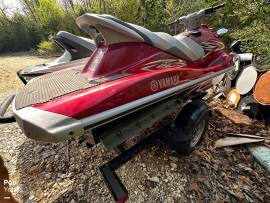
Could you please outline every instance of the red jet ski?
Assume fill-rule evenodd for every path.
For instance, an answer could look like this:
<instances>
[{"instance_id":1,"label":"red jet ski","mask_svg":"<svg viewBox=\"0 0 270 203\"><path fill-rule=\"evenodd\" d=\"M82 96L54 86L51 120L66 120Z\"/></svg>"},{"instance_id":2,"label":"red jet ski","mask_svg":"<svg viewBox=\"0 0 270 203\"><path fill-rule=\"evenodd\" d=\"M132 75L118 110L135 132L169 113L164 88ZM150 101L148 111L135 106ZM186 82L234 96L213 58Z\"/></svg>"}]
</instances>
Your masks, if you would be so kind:
<instances>
[{"instance_id":1,"label":"red jet ski","mask_svg":"<svg viewBox=\"0 0 270 203\"><path fill-rule=\"evenodd\" d=\"M180 18L174 23L180 23L186 25L186 31L176 36L161 32L152 32L143 27L122 21L110 15L86 14L78 17L76 21L79 27L90 34L97 47L82 70L76 67L72 69L55 72L36 78L26 85L16 96L13 103L13 111L17 122L25 135L32 139L47 142L59 142L74 138L85 138L90 144L103 143L107 149L117 149L120 155L100 168L102 174L116 201L124 201L127 197L127 191L114 172L118 168L151 142L157 138L157 132L151 134L127 150L122 144L127 140L151 127L157 122L173 114L174 119L164 122L164 129L171 128L163 133L162 140L169 144L180 153L189 154L199 141L207 128L208 120L208 108L202 99L205 95L207 90L214 84L221 80L224 74L233 70L232 57L225 52L225 48L220 36L213 31L209 26L200 24L200 20L204 15L212 13L225 5L218 5Z\"/></svg>"}]
</instances>

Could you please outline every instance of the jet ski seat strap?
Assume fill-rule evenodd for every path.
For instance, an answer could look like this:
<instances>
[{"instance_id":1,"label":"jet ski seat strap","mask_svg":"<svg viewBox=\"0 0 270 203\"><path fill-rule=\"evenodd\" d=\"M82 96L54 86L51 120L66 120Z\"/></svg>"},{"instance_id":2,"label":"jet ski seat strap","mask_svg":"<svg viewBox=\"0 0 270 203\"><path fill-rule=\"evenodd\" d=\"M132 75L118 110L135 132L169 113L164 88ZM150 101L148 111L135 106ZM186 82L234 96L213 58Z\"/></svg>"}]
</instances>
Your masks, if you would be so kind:
<instances>
[{"instance_id":1,"label":"jet ski seat strap","mask_svg":"<svg viewBox=\"0 0 270 203\"><path fill-rule=\"evenodd\" d=\"M193 40L185 36L180 37L176 36L174 37L166 33L157 32L157 33L151 31L143 27L129 23L124 22L112 16L108 15L86 14L78 17L76 21L79 27L83 29L88 27L91 25L95 26L102 34L107 45L123 42L144 42L167 52L172 54L185 60L191 61L195 61L199 59L205 55L203 48Z\"/></svg>"}]
</instances>

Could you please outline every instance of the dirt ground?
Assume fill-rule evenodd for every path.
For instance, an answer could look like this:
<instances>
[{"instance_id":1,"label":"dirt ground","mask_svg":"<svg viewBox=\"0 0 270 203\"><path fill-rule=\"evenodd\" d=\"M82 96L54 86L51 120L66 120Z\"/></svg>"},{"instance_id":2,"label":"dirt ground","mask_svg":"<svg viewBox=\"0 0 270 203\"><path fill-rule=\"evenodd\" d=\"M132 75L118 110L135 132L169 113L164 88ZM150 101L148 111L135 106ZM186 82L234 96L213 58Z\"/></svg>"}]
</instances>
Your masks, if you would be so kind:
<instances>
[{"instance_id":1,"label":"dirt ground","mask_svg":"<svg viewBox=\"0 0 270 203\"><path fill-rule=\"evenodd\" d=\"M218 108L224 104L218 100L209 104L213 110L213 116L210 120L210 126L201 145L194 150L190 156L183 157L179 156L166 146L158 142L152 147L144 151L118 170L118 174L125 184L129 192L129 202L270 202L270 180L269 175L261 166L257 164L244 145L217 149L213 148L214 142L219 138L224 137L226 132L246 133L264 136L269 136L270 129L254 119L250 125L238 125L234 124L219 113ZM80 202L114 202L98 171L98 167L115 156L115 152L108 151L101 145L88 149L84 143L80 145L77 141L55 144L42 144L26 138L18 127L16 123L0 125L0 155L3 159L11 181L10 189L14 197L21 202L67 202L71 203ZM11 92L20 86L15 73L19 68L40 63L51 59L44 59L24 54L9 56L0 56L0 85L1 95Z\"/></svg>"},{"instance_id":2,"label":"dirt ground","mask_svg":"<svg viewBox=\"0 0 270 203\"><path fill-rule=\"evenodd\" d=\"M18 53L1 54L0 57L0 96L2 96L8 93L15 91L23 85L19 78L18 78L16 72L20 69L26 68L37 64L41 64L53 60L53 58L44 58L38 57L33 54L29 52L20 52Z\"/></svg>"}]
</instances>

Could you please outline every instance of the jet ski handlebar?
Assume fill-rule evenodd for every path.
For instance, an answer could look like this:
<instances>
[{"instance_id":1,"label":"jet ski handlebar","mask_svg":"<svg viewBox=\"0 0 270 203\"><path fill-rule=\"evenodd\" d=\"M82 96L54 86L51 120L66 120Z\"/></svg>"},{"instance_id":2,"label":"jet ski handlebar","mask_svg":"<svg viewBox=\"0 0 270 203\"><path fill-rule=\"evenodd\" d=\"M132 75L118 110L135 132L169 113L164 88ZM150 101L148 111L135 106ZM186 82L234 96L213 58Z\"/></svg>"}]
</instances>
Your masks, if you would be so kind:
<instances>
[{"instance_id":1,"label":"jet ski handlebar","mask_svg":"<svg viewBox=\"0 0 270 203\"><path fill-rule=\"evenodd\" d=\"M208 14L216 12L216 10L220 9L224 7L225 7L225 3L221 4L220 4L216 6L210 7L203 10L205 10L205 14Z\"/></svg>"},{"instance_id":2,"label":"jet ski handlebar","mask_svg":"<svg viewBox=\"0 0 270 203\"><path fill-rule=\"evenodd\" d=\"M225 5L224 3L216 6L215 6L203 9L200 10L200 11L192 13L186 16L182 16L175 21L171 23L168 24L169 26L177 23L185 26L186 30L190 31L198 29L200 26L202 17L208 14L214 13L215 12L219 9L225 7Z\"/></svg>"}]
</instances>

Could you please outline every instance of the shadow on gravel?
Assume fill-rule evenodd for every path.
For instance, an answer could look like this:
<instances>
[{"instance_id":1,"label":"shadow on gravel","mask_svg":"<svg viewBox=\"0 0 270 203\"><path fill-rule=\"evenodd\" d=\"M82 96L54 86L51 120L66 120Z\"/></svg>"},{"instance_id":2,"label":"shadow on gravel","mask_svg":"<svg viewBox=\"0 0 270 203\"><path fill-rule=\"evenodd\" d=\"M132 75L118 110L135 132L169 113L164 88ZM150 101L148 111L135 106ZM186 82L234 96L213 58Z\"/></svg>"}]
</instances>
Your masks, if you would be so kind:
<instances>
[{"instance_id":1,"label":"shadow on gravel","mask_svg":"<svg viewBox=\"0 0 270 203\"><path fill-rule=\"evenodd\" d=\"M113 202L113 199L101 177L99 172L98 167L113 158L117 154L108 151L99 145L91 149L74 141L70 143L67 151L67 143L53 144L38 144L37 142L27 139L20 147L17 163L17 169L20 175L20 197L23 202L37 202L41 201L52 202ZM118 174L130 193L129 202L155 201L153 202L162 201L170 197L173 201L183 199L184 186L186 182L185 174L178 173L178 169L171 169L169 156L171 155L171 151L167 150L163 145L158 144L150 148L145 150L117 171ZM147 179L155 176L159 177L159 182L150 181Z\"/></svg>"},{"instance_id":2,"label":"shadow on gravel","mask_svg":"<svg viewBox=\"0 0 270 203\"><path fill-rule=\"evenodd\" d=\"M67 143L51 144L40 144L34 141L27 139L20 147L16 168L20 175L20 197L23 202L29 201L32 202L44 201L49 202L68 202L72 200L102 202L110 200L110 195L100 177L97 168L111 157L113 155L105 151L102 147L98 146L92 149L88 149L85 145L79 144L75 141L71 141L67 148Z\"/></svg>"}]
</instances>

